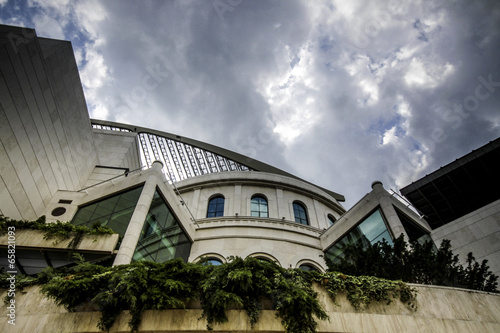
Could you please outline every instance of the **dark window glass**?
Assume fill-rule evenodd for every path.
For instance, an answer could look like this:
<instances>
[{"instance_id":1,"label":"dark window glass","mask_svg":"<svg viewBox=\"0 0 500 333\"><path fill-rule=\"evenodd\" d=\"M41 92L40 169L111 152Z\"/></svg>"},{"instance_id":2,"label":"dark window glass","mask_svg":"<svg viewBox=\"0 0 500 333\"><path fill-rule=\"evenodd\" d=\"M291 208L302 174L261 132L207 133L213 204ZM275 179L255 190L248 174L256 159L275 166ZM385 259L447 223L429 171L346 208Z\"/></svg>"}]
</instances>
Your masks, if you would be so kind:
<instances>
[{"instance_id":1,"label":"dark window glass","mask_svg":"<svg viewBox=\"0 0 500 333\"><path fill-rule=\"evenodd\" d=\"M326 255L335 262L339 258L343 256L345 246L352 244L360 244L364 247L366 247L370 244L374 244L385 239L388 243L392 245L392 239L380 211L376 210L354 228L349 231L346 235L336 242L326 251Z\"/></svg>"},{"instance_id":2,"label":"dark window glass","mask_svg":"<svg viewBox=\"0 0 500 333\"><path fill-rule=\"evenodd\" d=\"M305 207L301 204L297 202L294 202L293 204L293 208L294 212L295 222L302 224L307 225L309 224Z\"/></svg>"},{"instance_id":3,"label":"dark window glass","mask_svg":"<svg viewBox=\"0 0 500 333\"><path fill-rule=\"evenodd\" d=\"M318 272L318 269L312 265L308 264L303 264L299 266L299 269L306 271L314 271Z\"/></svg>"},{"instance_id":4,"label":"dark window glass","mask_svg":"<svg viewBox=\"0 0 500 333\"><path fill-rule=\"evenodd\" d=\"M224 214L224 197L222 196L217 196L209 200L207 213L207 217L216 217L223 216Z\"/></svg>"},{"instance_id":5,"label":"dark window glass","mask_svg":"<svg viewBox=\"0 0 500 333\"><path fill-rule=\"evenodd\" d=\"M251 216L260 217L268 217L268 205L267 201L264 197L260 196L254 196L251 200Z\"/></svg>"},{"instance_id":6,"label":"dark window glass","mask_svg":"<svg viewBox=\"0 0 500 333\"><path fill-rule=\"evenodd\" d=\"M410 241L414 241L423 242L430 240L430 237L427 232L414 221L395 207L394 208L400 220Z\"/></svg>"},{"instance_id":7,"label":"dark window glass","mask_svg":"<svg viewBox=\"0 0 500 333\"><path fill-rule=\"evenodd\" d=\"M124 235L142 190L142 186L104 199L85 206L80 207L71 222L73 225L83 225L90 227L96 222L109 227L115 232L119 234L123 237Z\"/></svg>"},{"instance_id":8,"label":"dark window glass","mask_svg":"<svg viewBox=\"0 0 500 333\"><path fill-rule=\"evenodd\" d=\"M203 261L203 265L211 265L216 266L224 264L222 262L222 261L216 258L209 258Z\"/></svg>"},{"instance_id":9,"label":"dark window glass","mask_svg":"<svg viewBox=\"0 0 500 333\"><path fill-rule=\"evenodd\" d=\"M335 217L334 217L330 214L327 215L330 226L334 224L336 220Z\"/></svg>"},{"instance_id":10,"label":"dark window glass","mask_svg":"<svg viewBox=\"0 0 500 333\"><path fill-rule=\"evenodd\" d=\"M190 252L191 244L189 240L175 217L166 203L158 192L156 191L151 204L133 257L133 261L145 260L149 260L157 262L162 262L176 258L182 258L186 263Z\"/></svg>"}]
</instances>

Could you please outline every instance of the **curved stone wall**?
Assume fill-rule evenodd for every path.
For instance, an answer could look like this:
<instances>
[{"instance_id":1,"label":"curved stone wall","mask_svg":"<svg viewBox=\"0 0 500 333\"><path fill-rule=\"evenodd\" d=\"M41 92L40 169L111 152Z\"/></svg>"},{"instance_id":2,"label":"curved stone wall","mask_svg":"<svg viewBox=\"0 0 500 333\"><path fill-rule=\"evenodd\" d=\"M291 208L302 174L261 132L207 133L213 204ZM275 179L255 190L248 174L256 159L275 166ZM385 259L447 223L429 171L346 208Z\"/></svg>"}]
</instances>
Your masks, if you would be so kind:
<instances>
[{"instance_id":1,"label":"curved stone wall","mask_svg":"<svg viewBox=\"0 0 500 333\"><path fill-rule=\"evenodd\" d=\"M225 258L231 255L243 257L254 256L276 261L283 267L298 267L304 259L312 266L319 270L325 270L323 259L319 256L323 254L319 237L330 225L328 216L338 219L345 210L332 196L314 186L296 179L278 175L260 172L248 171L244 172L229 172L204 175L180 181L176 185L186 206L191 212L197 223L196 231L189 261L195 261L203 256ZM268 203L269 217L251 217L251 198L256 195L264 197ZM207 218L208 202L215 196L224 196L224 216ZM300 202L306 209L309 226L294 222L293 202Z\"/></svg>"}]
</instances>

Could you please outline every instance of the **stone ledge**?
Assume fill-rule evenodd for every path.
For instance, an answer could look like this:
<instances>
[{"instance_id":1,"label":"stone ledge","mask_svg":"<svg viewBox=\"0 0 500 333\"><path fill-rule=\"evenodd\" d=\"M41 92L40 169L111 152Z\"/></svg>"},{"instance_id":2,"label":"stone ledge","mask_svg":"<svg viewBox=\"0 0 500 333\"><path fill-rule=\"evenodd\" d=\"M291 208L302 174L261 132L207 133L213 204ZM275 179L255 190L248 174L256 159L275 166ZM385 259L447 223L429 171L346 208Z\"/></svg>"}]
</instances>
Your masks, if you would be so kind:
<instances>
[{"instance_id":1,"label":"stone ledge","mask_svg":"<svg viewBox=\"0 0 500 333\"><path fill-rule=\"evenodd\" d=\"M67 250L70 243L73 237L62 239L55 237L48 239L44 239L44 232L39 230L21 229L17 229L15 233L15 244L16 248L34 249L34 248L58 250ZM87 251L98 252L113 253L119 238L119 234L103 234L101 235L84 235L75 250L80 251ZM8 243L8 235L0 236L0 247L7 247Z\"/></svg>"},{"instance_id":2,"label":"stone ledge","mask_svg":"<svg viewBox=\"0 0 500 333\"><path fill-rule=\"evenodd\" d=\"M321 286L317 285L318 297L331 319L318 322L318 332L450 332L478 332L495 333L500 331L500 295L451 288L416 286L418 293L418 310L414 312L398 301L394 301L390 305L375 303L363 310L355 310L349 303L344 294L339 294L335 305ZM6 316L0 317L0 332L100 332L96 327L101 313L95 311L79 312L68 312L40 294L40 286L25 288L25 293L18 292L16 296L16 326L8 325ZM200 318L202 309L173 309L171 310L149 310L144 312L139 332L157 333L180 332L190 333L199 332L206 332L206 321ZM273 310L263 310L257 323L252 330L245 310L228 310L229 322L221 325L214 325L214 332L285 332ZM110 332L130 332L128 325L131 316L125 311L118 318ZM5 290L0 296L5 297Z\"/></svg>"}]
</instances>

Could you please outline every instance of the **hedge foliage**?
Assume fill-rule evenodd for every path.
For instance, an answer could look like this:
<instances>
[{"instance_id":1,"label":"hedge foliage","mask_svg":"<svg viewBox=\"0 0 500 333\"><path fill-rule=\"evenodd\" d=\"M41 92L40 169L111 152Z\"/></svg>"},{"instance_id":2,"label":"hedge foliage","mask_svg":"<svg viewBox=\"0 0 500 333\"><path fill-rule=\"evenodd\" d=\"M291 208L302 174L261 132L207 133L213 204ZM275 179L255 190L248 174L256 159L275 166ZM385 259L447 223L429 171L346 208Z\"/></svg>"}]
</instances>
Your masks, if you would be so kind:
<instances>
[{"instance_id":1,"label":"hedge foliage","mask_svg":"<svg viewBox=\"0 0 500 333\"><path fill-rule=\"evenodd\" d=\"M340 258L339 262L334 262L326 255L325 259L329 271L336 271L356 276L372 276L392 280L400 280L410 283L450 286L483 291L498 292L498 277L490 271L485 259L479 264L471 253L468 254L465 267L460 264L458 255L453 254L449 240L444 240L438 249L430 242L419 243L415 241L407 243L402 235L394 240L393 246L384 241L365 247L361 244L345 246L344 251L344 256Z\"/></svg>"},{"instance_id":2,"label":"hedge foliage","mask_svg":"<svg viewBox=\"0 0 500 333\"><path fill-rule=\"evenodd\" d=\"M245 259L230 257L227 263L217 266L200 263L185 263L179 259L158 263L143 261L111 267L106 267L85 262L81 256L76 267L58 269L48 268L35 277L17 277L18 283L23 286L38 284L42 285L42 292L58 304L72 311L82 304L93 303L101 310L101 316L97 327L103 330L109 330L113 325L118 315L125 310L130 311L131 317L129 324L132 332L137 332L140 324L143 311L153 310L185 308L190 301L200 300L208 330L212 329L213 325L228 322L227 311L231 309L242 309L246 311L252 326L258 322L263 302L270 303L287 332L292 333L311 333L317 331L317 320L324 320L329 317L322 307L312 286L314 281L324 285L334 301L338 292L345 292L349 301L358 309L363 307L373 301L389 302L398 298L410 307L414 307L416 291L401 282L390 281L371 277L357 277L336 273L305 272L298 269L284 269L276 264L249 257Z\"/></svg>"}]
</instances>

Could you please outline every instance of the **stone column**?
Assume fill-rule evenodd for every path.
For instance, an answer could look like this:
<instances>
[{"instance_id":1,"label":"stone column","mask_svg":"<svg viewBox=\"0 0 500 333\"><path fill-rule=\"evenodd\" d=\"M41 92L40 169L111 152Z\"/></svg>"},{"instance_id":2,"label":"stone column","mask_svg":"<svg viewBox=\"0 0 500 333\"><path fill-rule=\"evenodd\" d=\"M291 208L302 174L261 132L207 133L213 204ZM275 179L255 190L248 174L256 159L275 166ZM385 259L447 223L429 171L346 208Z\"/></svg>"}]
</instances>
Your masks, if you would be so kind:
<instances>
[{"instance_id":1,"label":"stone column","mask_svg":"<svg viewBox=\"0 0 500 333\"><path fill-rule=\"evenodd\" d=\"M144 185L133 214L131 218L114 262L113 266L131 263L136 247L148 213L150 208L151 203L155 193L158 182L161 180L154 171L152 174L148 176ZM161 173L163 165L160 161L155 161L150 169Z\"/></svg>"},{"instance_id":2,"label":"stone column","mask_svg":"<svg viewBox=\"0 0 500 333\"><path fill-rule=\"evenodd\" d=\"M234 189L234 195L232 211L229 211L230 215L235 215L237 214L241 216L250 215L250 214L241 211L241 206L242 206L241 202L242 198L242 185L240 184L235 184Z\"/></svg>"},{"instance_id":3,"label":"stone column","mask_svg":"<svg viewBox=\"0 0 500 333\"><path fill-rule=\"evenodd\" d=\"M200 198L201 190L201 188L197 187L199 188L195 188L193 192L193 196L191 204L192 211L195 217L195 219L204 218L203 213L198 211Z\"/></svg>"},{"instance_id":4,"label":"stone column","mask_svg":"<svg viewBox=\"0 0 500 333\"><path fill-rule=\"evenodd\" d=\"M410 240L409 239L403 226L390 199L390 195L384 188L382 182L378 181L374 181L372 184L372 188L376 195L377 200L379 201L380 207L386 219L389 228L395 238L398 238L402 233L404 236L406 241Z\"/></svg>"},{"instance_id":5,"label":"stone column","mask_svg":"<svg viewBox=\"0 0 500 333\"><path fill-rule=\"evenodd\" d=\"M284 200L284 196L283 189L281 188L276 188L276 192L278 211L278 218L281 219L284 217L286 219L290 219L289 215L287 212L287 204Z\"/></svg>"}]
</instances>

